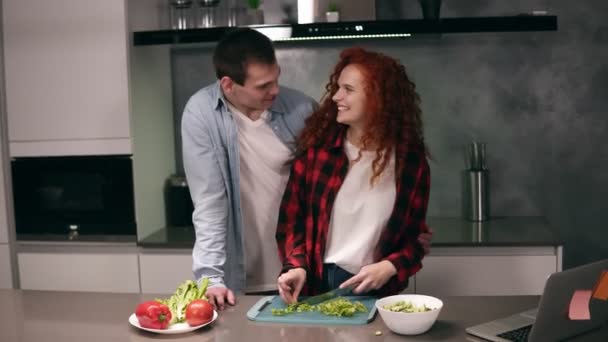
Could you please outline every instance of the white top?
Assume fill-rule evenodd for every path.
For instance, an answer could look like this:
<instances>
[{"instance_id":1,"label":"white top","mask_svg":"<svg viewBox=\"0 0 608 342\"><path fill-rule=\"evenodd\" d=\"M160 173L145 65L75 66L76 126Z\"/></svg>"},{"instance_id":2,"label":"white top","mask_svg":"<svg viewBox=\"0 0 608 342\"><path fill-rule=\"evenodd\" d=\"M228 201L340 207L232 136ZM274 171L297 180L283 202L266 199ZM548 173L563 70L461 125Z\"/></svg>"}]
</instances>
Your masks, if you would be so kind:
<instances>
[{"instance_id":1,"label":"white top","mask_svg":"<svg viewBox=\"0 0 608 342\"><path fill-rule=\"evenodd\" d=\"M229 104L237 123L240 154L240 187L245 249L246 292L275 290L277 278L281 269L275 239L275 235L278 219L278 210L288 179L290 168L286 164L291 156L291 152L279 139L268 124L267 119L269 114L266 110L257 121L253 121Z\"/></svg>"},{"instance_id":2,"label":"white top","mask_svg":"<svg viewBox=\"0 0 608 342\"><path fill-rule=\"evenodd\" d=\"M376 151L363 151L360 161L352 162L358 155L359 149L345 139L344 150L350 161L350 168L336 197L331 215L324 263L334 263L352 274L358 273L361 267L373 263L373 251L379 240L380 235L389 219L395 203L396 191L394 154L372 188L370 181L372 174L372 163L376 156Z\"/></svg>"}]
</instances>

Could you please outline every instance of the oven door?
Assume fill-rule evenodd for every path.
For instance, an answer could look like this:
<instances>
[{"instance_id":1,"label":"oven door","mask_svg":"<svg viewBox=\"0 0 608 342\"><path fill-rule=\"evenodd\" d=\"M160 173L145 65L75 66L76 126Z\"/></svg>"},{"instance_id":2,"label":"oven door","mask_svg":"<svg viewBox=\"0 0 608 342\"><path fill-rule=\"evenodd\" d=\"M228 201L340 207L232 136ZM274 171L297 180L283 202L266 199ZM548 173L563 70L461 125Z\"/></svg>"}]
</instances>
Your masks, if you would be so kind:
<instances>
[{"instance_id":1,"label":"oven door","mask_svg":"<svg viewBox=\"0 0 608 342\"><path fill-rule=\"evenodd\" d=\"M136 235L136 228L134 210L133 176L131 155L114 156L39 157L16 158L12 160L12 173L16 228L17 236L21 234L66 234L74 231L86 235Z\"/></svg>"}]
</instances>

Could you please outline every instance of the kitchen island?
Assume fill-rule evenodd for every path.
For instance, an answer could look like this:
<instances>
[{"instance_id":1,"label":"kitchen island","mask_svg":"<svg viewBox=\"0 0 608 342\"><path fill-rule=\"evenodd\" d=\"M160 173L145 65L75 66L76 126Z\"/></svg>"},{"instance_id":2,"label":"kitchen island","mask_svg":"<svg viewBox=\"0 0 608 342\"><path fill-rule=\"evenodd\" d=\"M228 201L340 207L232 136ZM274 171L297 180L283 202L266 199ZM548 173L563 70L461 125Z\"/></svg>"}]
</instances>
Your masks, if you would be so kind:
<instances>
[{"instance_id":1,"label":"kitchen island","mask_svg":"<svg viewBox=\"0 0 608 342\"><path fill-rule=\"evenodd\" d=\"M370 324L355 326L319 326L253 322L246 318L246 311L262 297L252 296L239 297L237 305L221 312L218 319L209 325L189 333L174 335L160 335L139 330L128 323L128 318L140 301L154 299L153 295L72 292L0 290L0 302L2 306L0 313L0 342L59 342L84 341L88 342L107 341L117 342L126 341L195 341L199 342L214 341L222 342L263 341L305 342L314 341L384 341L458 341L477 340L464 332L466 327L528 309L537 305L539 296L445 297L444 307L436 323L427 333L417 336L402 336L392 333L385 325L378 314ZM580 341L608 341L608 329L604 329L593 336L588 336ZM383 333L377 337L377 330Z\"/></svg>"}]
</instances>

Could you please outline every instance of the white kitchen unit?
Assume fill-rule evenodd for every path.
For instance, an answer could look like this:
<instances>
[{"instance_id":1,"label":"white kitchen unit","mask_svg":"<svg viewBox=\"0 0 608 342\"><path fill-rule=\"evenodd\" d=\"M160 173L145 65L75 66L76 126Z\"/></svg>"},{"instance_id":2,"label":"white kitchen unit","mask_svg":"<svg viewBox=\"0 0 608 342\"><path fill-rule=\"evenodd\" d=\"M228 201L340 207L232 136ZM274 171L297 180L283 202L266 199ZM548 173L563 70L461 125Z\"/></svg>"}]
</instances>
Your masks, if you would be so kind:
<instances>
[{"instance_id":1,"label":"white kitchen unit","mask_svg":"<svg viewBox=\"0 0 608 342\"><path fill-rule=\"evenodd\" d=\"M0 244L0 289L8 289L13 288L12 273L10 253L9 246L8 244Z\"/></svg>"},{"instance_id":2,"label":"white kitchen unit","mask_svg":"<svg viewBox=\"0 0 608 342\"><path fill-rule=\"evenodd\" d=\"M0 166L0 289L4 289L13 288L12 263L10 253L10 247L8 241L8 224L6 207L6 203L4 183L2 176L2 170Z\"/></svg>"},{"instance_id":3,"label":"white kitchen unit","mask_svg":"<svg viewBox=\"0 0 608 342\"><path fill-rule=\"evenodd\" d=\"M562 270L562 246L541 246L539 247L434 247L430 255L426 256L423 261L424 268L416 274L416 293L441 297L450 296L507 295L538 295L542 294L546 280L550 274Z\"/></svg>"},{"instance_id":4,"label":"white kitchen unit","mask_svg":"<svg viewBox=\"0 0 608 342\"><path fill-rule=\"evenodd\" d=\"M153 294L172 294L180 283L189 279L194 279L192 268L192 249L153 249L147 248L141 250L139 260L141 287L142 293Z\"/></svg>"},{"instance_id":5,"label":"white kitchen unit","mask_svg":"<svg viewBox=\"0 0 608 342\"><path fill-rule=\"evenodd\" d=\"M0 244L6 244L9 242L8 227L7 202L4 180L2 165L2 160L0 160Z\"/></svg>"},{"instance_id":6,"label":"white kitchen unit","mask_svg":"<svg viewBox=\"0 0 608 342\"><path fill-rule=\"evenodd\" d=\"M5 148L5 130L0 133L0 289L4 289L13 288L12 260L10 251L11 251L9 243L9 220L7 208L7 196L5 184L5 175L4 171L5 163L8 163L7 158L4 158ZM6 123L4 119L0 117L0 125Z\"/></svg>"},{"instance_id":7,"label":"white kitchen unit","mask_svg":"<svg viewBox=\"0 0 608 342\"><path fill-rule=\"evenodd\" d=\"M111 1L83 0L3 0L3 31L5 62L6 105L11 156L89 155L108 154L131 154L130 111L128 81L128 34L125 0Z\"/></svg>"},{"instance_id":8,"label":"white kitchen unit","mask_svg":"<svg viewBox=\"0 0 608 342\"><path fill-rule=\"evenodd\" d=\"M18 247L17 256L21 289L33 290L82 291L128 293L140 293L138 257L136 244L112 244L108 245L79 243L50 243L30 244L21 242Z\"/></svg>"}]
</instances>

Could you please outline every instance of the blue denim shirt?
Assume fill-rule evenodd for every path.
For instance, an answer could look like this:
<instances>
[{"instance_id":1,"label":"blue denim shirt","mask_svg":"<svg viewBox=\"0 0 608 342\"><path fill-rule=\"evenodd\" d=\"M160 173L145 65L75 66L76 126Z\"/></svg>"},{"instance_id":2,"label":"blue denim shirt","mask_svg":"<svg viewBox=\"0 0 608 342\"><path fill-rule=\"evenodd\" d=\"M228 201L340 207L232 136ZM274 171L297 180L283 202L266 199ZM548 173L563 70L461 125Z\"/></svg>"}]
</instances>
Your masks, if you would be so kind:
<instances>
[{"instance_id":1,"label":"blue denim shirt","mask_svg":"<svg viewBox=\"0 0 608 342\"><path fill-rule=\"evenodd\" d=\"M209 278L210 286L224 284L236 292L241 292L245 287L244 233L241 212L239 159L239 148L236 123L233 114L229 111L218 81L200 90L191 97L185 107L181 122L183 160L188 183L194 205L193 220L196 236L193 252L193 271L196 279ZM293 151L297 134L303 129L305 120L316 107L316 102L311 98L298 91L281 86L278 97L269 109L268 123L281 141ZM259 248L276 248L276 241L268 241L266 245Z\"/></svg>"}]
</instances>

